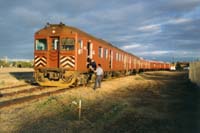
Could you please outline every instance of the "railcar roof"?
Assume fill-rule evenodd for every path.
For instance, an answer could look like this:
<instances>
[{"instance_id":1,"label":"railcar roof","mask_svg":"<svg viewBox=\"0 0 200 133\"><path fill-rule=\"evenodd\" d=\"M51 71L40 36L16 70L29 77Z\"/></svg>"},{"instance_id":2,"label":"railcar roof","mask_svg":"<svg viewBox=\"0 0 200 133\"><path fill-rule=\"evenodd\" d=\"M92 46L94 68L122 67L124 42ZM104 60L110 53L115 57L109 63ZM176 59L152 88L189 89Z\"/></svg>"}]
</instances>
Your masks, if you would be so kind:
<instances>
[{"instance_id":1,"label":"railcar roof","mask_svg":"<svg viewBox=\"0 0 200 133\"><path fill-rule=\"evenodd\" d=\"M75 32L82 34L91 38L102 43L115 48L120 51L128 54L133 56L137 58L140 58L138 57L137 56L132 54L132 53L127 52L119 48L104 40L96 37L90 34L79 29L75 27L69 26L62 23L58 24L51 24L47 23L44 28L41 29L36 32L36 33L40 33L39 32L47 29L48 28L57 27L70 29Z\"/></svg>"}]
</instances>

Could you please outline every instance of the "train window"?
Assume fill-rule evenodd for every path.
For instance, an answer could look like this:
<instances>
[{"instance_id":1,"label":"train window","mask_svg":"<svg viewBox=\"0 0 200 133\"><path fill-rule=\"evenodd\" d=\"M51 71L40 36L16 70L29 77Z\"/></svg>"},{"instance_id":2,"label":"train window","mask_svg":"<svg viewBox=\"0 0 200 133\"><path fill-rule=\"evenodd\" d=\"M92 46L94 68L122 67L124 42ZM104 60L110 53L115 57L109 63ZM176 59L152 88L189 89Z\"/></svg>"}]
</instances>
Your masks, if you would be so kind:
<instances>
[{"instance_id":1,"label":"train window","mask_svg":"<svg viewBox=\"0 0 200 133\"><path fill-rule=\"evenodd\" d=\"M83 40L79 40L78 42L79 44L79 48L82 49L83 47Z\"/></svg>"},{"instance_id":2,"label":"train window","mask_svg":"<svg viewBox=\"0 0 200 133\"><path fill-rule=\"evenodd\" d=\"M105 48L104 53L104 58L106 58L107 60L108 56L108 49Z\"/></svg>"},{"instance_id":3,"label":"train window","mask_svg":"<svg viewBox=\"0 0 200 133\"><path fill-rule=\"evenodd\" d=\"M106 49L106 59L108 59L108 49Z\"/></svg>"},{"instance_id":4,"label":"train window","mask_svg":"<svg viewBox=\"0 0 200 133\"><path fill-rule=\"evenodd\" d=\"M99 47L98 54L100 58L103 58L103 48L101 47Z\"/></svg>"},{"instance_id":5,"label":"train window","mask_svg":"<svg viewBox=\"0 0 200 133\"><path fill-rule=\"evenodd\" d=\"M63 38L61 44L61 50L68 50L66 51L74 50L75 40L70 38Z\"/></svg>"},{"instance_id":6,"label":"train window","mask_svg":"<svg viewBox=\"0 0 200 133\"><path fill-rule=\"evenodd\" d=\"M36 40L36 44L35 47L36 45L36 50L47 50L47 40L45 39L38 39Z\"/></svg>"},{"instance_id":7,"label":"train window","mask_svg":"<svg viewBox=\"0 0 200 133\"><path fill-rule=\"evenodd\" d=\"M118 53L116 53L116 61L118 61Z\"/></svg>"}]
</instances>

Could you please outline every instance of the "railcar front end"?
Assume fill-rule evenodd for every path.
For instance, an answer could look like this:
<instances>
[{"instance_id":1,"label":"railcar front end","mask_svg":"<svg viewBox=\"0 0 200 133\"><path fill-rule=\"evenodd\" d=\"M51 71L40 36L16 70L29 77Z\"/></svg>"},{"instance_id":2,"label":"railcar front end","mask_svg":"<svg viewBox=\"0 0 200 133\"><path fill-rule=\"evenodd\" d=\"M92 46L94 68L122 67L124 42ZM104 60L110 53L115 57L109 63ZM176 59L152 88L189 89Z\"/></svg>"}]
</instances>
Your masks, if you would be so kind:
<instances>
[{"instance_id":1,"label":"railcar front end","mask_svg":"<svg viewBox=\"0 0 200 133\"><path fill-rule=\"evenodd\" d=\"M75 54L76 34L76 33L66 29L63 24L57 25L53 25L47 24L46 27L35 33L35 42L34 47L35 45L34 54L34 67L35 71L34 76L37 83L43 86L67 86L71 85L76 81L77 75L77 71L75 71L76 63Z\"/></svg>"}]
</instances>

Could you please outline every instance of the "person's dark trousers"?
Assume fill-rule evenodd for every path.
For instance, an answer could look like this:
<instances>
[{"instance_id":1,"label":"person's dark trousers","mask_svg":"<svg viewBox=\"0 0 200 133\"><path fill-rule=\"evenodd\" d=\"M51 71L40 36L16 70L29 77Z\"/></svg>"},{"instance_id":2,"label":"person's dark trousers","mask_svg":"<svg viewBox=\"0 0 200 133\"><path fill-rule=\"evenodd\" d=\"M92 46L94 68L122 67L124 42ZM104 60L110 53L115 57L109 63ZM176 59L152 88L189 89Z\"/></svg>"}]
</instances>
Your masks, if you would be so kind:
<instances>
[{"instance_id":1,"label":"person's dark trousers","mask_svg":"<svg viewBox=\"0 0 200 133\"><path fill-rule=\"evenodd\" d=\"M102 76L101 75L97 75L96 78L94 88L95 90L97 87L101 88L101 84Z\"/></svg>"},{"instance_id":2,"label":"person's dark trousers","mask_svg":"<svg viewBox=\"0 0 200 133\"><path fill-rule=\"evenodd\" d=\"M89 82L92 78L92 76L93 72L91 71L87 74L89 75L87 79L87 85Z\"/></svg>"}]
</instances>

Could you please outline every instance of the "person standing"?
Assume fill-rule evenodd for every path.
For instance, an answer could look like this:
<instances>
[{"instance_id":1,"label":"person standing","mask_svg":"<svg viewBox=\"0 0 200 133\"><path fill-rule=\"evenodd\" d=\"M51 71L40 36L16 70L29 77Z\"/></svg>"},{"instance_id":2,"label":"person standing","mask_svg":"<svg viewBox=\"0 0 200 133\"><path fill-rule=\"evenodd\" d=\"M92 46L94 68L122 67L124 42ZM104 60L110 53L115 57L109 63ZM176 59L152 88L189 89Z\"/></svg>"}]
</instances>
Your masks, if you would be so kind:
<instances>
[{"instance_id":1,"label":"person standing","mask_svg":"<svg viewBox=\"0 0 200 133\"><path fill-rule=\"evenodd\" d=\"M98 63L98 66L95 72L96 72L96 78L94 86L93 90L94 88L94 91L97 87L98 85L98 88L101 88L101 81L103 77L103 70L100 63L99 65Z\"/></svg>"}]
</instances>

